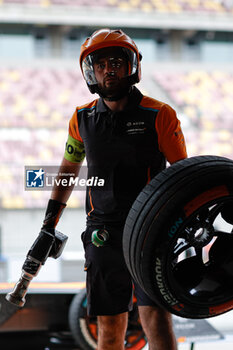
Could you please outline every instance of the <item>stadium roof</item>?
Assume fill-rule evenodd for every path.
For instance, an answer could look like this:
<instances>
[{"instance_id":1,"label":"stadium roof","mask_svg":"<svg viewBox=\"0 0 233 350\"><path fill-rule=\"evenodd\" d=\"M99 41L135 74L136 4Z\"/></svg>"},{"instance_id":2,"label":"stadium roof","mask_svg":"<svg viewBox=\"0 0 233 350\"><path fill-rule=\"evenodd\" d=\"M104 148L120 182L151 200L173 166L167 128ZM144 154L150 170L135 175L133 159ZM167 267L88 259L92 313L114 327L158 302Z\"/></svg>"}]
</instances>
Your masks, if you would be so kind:
<instances>
[{"instance_id":1,"label":"stadium roof","mask_svg":"<svg viewBox=\"0 0 233 350\"><path fill-rule=\"evenodd\" d=\"M226 31L233 31L233 16L232 12L204 12L188 11L176 13L149 11L144 11L133 9L124 11L118 8L96 7L85 7L57 6L43 7L27 5L23 6L14 4L2 4L0 14L0 23L32 24L49 25L89 26L127 27L132 28L169 29L180 29Z\"/></svg>"}]
</instances>

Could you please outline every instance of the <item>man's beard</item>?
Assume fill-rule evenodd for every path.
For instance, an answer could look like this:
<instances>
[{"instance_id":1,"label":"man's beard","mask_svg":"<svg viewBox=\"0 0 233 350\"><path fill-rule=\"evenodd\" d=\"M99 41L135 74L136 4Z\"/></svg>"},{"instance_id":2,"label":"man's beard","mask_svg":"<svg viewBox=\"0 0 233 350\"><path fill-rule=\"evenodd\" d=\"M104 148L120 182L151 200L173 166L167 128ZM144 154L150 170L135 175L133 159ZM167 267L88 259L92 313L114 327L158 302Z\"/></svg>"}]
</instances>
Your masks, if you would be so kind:
<instances>
[{"instance_id":1,"label":"man's beard","mask_svg":"<svg viewBox=\"0 0 233 350\"><path fill-rule=\"evenodd\" d=\"M122 98L128 94L130 86L126 78L121 78L123 79L118 80L111 85L110 83L107 87L106 84L101 85L99 83L98 85L98 92L100 96L107 100L112 101L116 101Z\"/></svg>"}]
</instances>

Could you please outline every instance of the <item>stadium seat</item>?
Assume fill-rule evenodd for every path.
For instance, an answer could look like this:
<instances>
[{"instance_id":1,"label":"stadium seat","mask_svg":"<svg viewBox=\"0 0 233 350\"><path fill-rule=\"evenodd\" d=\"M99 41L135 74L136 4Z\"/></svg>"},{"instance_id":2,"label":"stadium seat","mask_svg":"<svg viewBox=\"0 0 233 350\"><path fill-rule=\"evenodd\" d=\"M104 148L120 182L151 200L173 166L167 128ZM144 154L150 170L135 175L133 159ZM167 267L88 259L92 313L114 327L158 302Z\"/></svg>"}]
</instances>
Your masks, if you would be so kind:
<instances>
[{"instance_id":1,"label":"stadium seat","mask_svg":"<svg viewBox=\"0 0 233 350\"><path fill-rule=\"evenodd\" d=\"M36 68L0 68L0 127L1 145L0 166L1 206L7 208L26 208L32 205L45 207L47 199L46 192L42 191L24 191L24 165L59 165L63 155L67 136L68 122L76 107L96 97L90 94L79 72L74 72L69 69L43 68ZM150 77L152 85L157 86L164 91L174 107L187 117L191 126L185 131L188 147L189 155L206 154L214 154L231 157L233 153L233 142L231 137L233 130L233 106L232 102L233 96L233 73L223 70L186 69L177 71L157 70ZM75 191L70 205L76 207L84 204L84 191ZM146 93L147 86L141 90Z\"/></svg>"},{"instance_id":2,"label":"stadium seat","mask_svg":"<svg viewBox=\"0 0 233 350\"><path fill-rule=\"evenodd\" d=\"M165 91L167 95L173 102L189 119L192 126L192 130L186 130L185 132L188 142L189 150L191 147L191 155L204 154L215 154L232 158L233 152L233 143L230 136L233 131L233 118L232 120L233 108L232 102L233 94L233 76L232 72L213 70L214 71L196 70L188 70L190 71L172 72L154 72L154 78L157 84Z\"/></svg>"},{"instance_id":3,"label":"stadium seat","mask_svg":"<svg viewBox=\"0 0 233 350\"><path fill-rule=\"evenodd\" d=\"M140 1L136 0L123 0L119 1L113 0L100 0L97 2L95 2L95 6L110 7L114 7L120 10L125 11L130 11L134 9L138 9L140 11L150 12L153 11L172 13L184 12L188 11L189 12L208 12L212 13L233 12L233 3L228 0L224 0L220 1L216 0L210 1L212 0L163 0L144 0ZM58 6L83 7L93 7L93 0L0 0L0 6L6 4L14 4L24 6L29 4L32 5L45 8L48 7Z\"/></svg>"},{"instance_id":4,"label":"stadium seat","mask_svg":"<svg viewBox=\"0 0 233 350\"><path fill-rule=\"evenodd\" d=\"M56 127L66 127L69 117L73 114L74 110L77 105L82 105L90 99L90 94L80 74L69 70L39 69L34 69L0 69L0 90L1 94L0 101L0 126L13 126L48 127L53 127L56 120ZM7 120L4 118L7 114Z\"/></svg>"}]
</instances>

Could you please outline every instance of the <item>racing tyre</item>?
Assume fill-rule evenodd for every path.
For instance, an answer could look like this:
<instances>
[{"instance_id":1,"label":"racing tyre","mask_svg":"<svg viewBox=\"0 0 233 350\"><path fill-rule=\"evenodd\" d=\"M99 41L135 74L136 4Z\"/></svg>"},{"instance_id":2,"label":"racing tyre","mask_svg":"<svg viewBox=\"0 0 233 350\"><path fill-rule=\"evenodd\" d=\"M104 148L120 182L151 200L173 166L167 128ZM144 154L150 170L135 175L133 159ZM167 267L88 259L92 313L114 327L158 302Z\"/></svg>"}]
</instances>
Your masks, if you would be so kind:
<instances>
[{"instance_id":1,"label":"racing tyre","mask_svg":"<svg viewBox=\"0 0 233 350\"><path fill-rule=\"evenodd\" d=\"M98 329L97 324L97 318L87 316L87 306L86 289L82 289L77 295L75 295L71 303L69 311L69 324L72 335L77 345L83 350L92 350L97 348ZM134 298L133 306L133 310L129 314L128 326L125 339L125 349L130 350L139 350L144 349L147 343L145 336L140 323L136 302L136 299Z\"/></svg>"},{"instance_id":2,"label":"racing tyre","mask_svg":"<svg viewBox=\"0 0 233 350\"><path fill-rule=\"evenodd\" d=\"M123 246L126 263L132 276L155 302L172 313L185 318L206 318L215 316L231 310L233 306L233 235L232 227L233 221L233 161L226 158L215 156L198 156L179 161L172 165L153 178L138 196L129 213L125 225L123 239Z\"/></svg>"}]
</instances>

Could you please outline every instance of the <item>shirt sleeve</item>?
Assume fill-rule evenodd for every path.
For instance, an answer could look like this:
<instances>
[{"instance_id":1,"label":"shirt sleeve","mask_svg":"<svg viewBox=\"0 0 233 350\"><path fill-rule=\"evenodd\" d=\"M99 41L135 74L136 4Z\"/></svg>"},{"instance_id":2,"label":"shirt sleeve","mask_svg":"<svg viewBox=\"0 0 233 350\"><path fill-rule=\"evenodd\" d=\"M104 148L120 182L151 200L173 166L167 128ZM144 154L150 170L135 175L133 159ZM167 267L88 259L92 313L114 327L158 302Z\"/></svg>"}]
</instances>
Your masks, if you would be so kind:
<instances>
[{"instance_id":1,"label":"shirt sleeve","mask_svg":"<svg viewBox=\"0 0 233 350\"><path fill-rule=\"evenodd\" d=\"M175 110L168 105L164 104L158 114L156 120L155 125L158 136L158 142L160 151L162 152L170 164L182 159L186 159L187 155L185 140L181 127L179 119L177 118Z\"/></svg>"},{"instance_id":2,"label":"shirt sleeve","mask_svg":"<svg viewBox=\"0 0 233 350\"><path fill-rule=\"evenodd\" d=\"M69 123L69 132L65 150L64 158L74 163L78 163L82 162L85 157L85 153L84 144L79 132L77 110L76 110L71 119Z\"/></svg>"}]
</instances>

